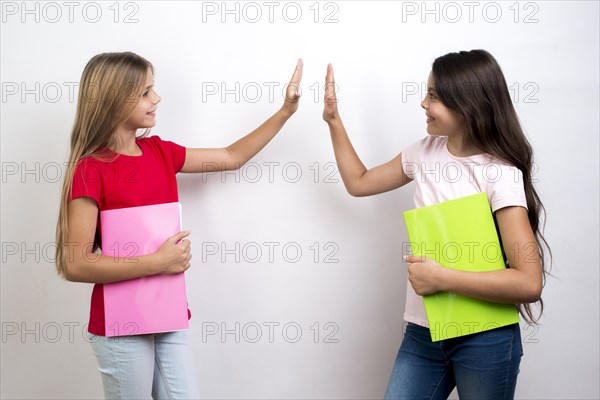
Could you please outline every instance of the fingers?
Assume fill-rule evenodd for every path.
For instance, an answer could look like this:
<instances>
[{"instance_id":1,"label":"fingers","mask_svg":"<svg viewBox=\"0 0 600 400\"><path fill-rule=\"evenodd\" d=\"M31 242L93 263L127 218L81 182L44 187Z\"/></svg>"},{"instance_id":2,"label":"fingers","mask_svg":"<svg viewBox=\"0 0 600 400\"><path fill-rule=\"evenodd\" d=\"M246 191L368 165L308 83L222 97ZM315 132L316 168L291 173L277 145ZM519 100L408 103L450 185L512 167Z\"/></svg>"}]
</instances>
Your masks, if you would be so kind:
<instances>
[{"instance_id":1,"label":"fingers","mask_svg":"<svg viewBox=\"0 0 600 400\"><path fill-rule=\"evenodd\" d=\"M302 58L298 60L296 67L286 91L286 96L285 101L292 103L298 103L300 96L300 82L302 78L303 64Z\"/></svg>"},{"instance_id":2,"label":"fingers","mask_svg":"<svg viewBox=\"0 0 600 400\"><path fill-rule=\"evenodd\" d=\"M325 94L324 99L326 103L332 103L337 102L334 77L333 68L331 64L328 64L327 68L327 72L325 81Z\"/></svg>"},{"instance_id":3,"label":"fingers","mask_svg":"<svg viewBox=\"0 0 600 400\"><path fill-rule=\"evenodd\" d=\"M181 251L181 258L180 264L183 272L190 268L191 264L190 263L191 258L192 258L190 242L189 240L182 240L179 245L178 247L180 247L179 251Z\"/></svg>"},{"instance_id":4,"label":"fingers","mask_svg":"<svg viewBox=\"0 0 600 400\"><path fill-rule=\"evenodd\" d=\"M326 84L333 83L334 83L334 79L333 68L331 63L329 63L327 67L326 82Z\"/></svg>"},{"instance_id":5,"label":"fingers","mask_svg":"<svg viewBox=\"0 0 600 400\"><path fill-rule=\"evenodd\" d=\"M427 257L423 256L406 255L403 257L404 261L405 261L412 264L413 263L421 263L426 261Z\"/></svg>"},{"instance_id":6,"label":"fingers","mask_svg":"<svg viewBox=\"0 0 600 400\"><path fill-rule=\"evenodd\" d=\"M295 70L290 81L290 83L294 83L299 84L302 78L303 66L303 62L301 58L299 58Z\"/></svg>"},{"instance_id":7,"label":"fingers","mask_svg":"<svg viewBox=\"0 0 600 400\"><path fill-rule=\"evenodd\" d=\"M186 255L186 257L183 263L184 271L190 268L191 266L190 259L191 261L192 255L189 251Z\"/></svg>"},{"instance_id":8,"label":"fingers","mask_svg":"<svg viewBox=\"0 0 600 400\"><path fill-rule=\"evenodd\" d=\"M186 256L191 254L191 242L188 240L182 240L179 244L178 246L180 249Z\"/></svg>"},{"instance_id":9,"label":"fingers","mask_svg":"<svg viewBox=\"0 0 600 400\"><path fill-rule=\"evenodd\" d=\"M185 230L187 231L182 231L177 233L169 238L169 240L174 241L176 244L184 238L190 235L191 231L189 230Z\"/></svg>"},{"instance_id":10,"label":"fingers","mask_svg":"<svg viewBox=\"0 0 600 400\"><path fill-rule=\"evenodd\" d=\"M191 232L189 229L185 231L181 231L168 238L158 251L161 254L159 259L164 266L164 269L162 273L169 274L180 273L190 268L191 252L191 241L185 238L189 236Z\"/></svg>"}]
</instances>

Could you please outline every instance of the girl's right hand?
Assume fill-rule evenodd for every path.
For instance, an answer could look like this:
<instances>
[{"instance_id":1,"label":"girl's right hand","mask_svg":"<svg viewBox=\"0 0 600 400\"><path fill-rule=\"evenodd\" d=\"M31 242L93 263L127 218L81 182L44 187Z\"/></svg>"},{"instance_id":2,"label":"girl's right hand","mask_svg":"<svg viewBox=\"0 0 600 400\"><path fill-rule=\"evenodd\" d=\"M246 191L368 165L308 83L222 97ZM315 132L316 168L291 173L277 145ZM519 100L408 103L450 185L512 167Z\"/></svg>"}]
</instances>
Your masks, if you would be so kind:
<instances>
[{"instance_id":1,"label":"girl's right hand","mask_svg":"<svg viewBox=\"0 0 600 400\"><path fill-rule=\"evenodd\" d=\"M302 59L298 59L298 61L292 77L288 85L286 90L285 101L282 108L286 113L289 116L293 115L297 110L299 105L300 93L300 84L302 77L303 63Z\"/></svg>"},{"instance_id":2,"label":"girl's right hand","mask_svg":"<svg viewBox=\"0 0 600 400\"><path fill-rule=\"evenodd\" d=\"M191 253L190 240L184 240L190 233L189 229L188 231L182 231L168 238L159 249L155 253L159 267L160 274L176 274L186 271L190 266Z\"/></svg>"},{"instance_id":3,"label":"girl's right hand","mask_svg":"<svg viewBox=\"0 0 600 400\"><path fill-rule=\"evenodd\" d=\"M329 123L336 119L339 119L339 115L337 107L337 103L336 90L334 78L332 65L328 63L327 70L325 86L324 103L323 119L328 123Z\"/></svg>"}]
</instances>

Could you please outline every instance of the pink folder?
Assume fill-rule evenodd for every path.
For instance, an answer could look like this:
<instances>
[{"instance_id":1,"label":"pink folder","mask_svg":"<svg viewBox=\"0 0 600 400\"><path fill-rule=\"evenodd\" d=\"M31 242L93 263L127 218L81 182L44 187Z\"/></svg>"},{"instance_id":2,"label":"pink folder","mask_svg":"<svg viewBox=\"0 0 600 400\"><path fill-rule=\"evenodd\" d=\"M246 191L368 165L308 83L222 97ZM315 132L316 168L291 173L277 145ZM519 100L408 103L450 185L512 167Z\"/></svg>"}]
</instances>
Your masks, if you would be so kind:
<instances>
[{"instance_id":1,"label":"pink folder","mask_svg":"<svg viewBox=\"0 0 600 400\"><path fill-rule=\"evenodd\" d=\"M122 336L164 332L188 329L188 313L184 273L172 275L156 275L103 285L104 297L106 336ZM165 240L181 230L181 206L178 202L155 205L100 211L102 243L102 255L123 258L150 254L158 250Z\"/></svg>"}]
</instances>

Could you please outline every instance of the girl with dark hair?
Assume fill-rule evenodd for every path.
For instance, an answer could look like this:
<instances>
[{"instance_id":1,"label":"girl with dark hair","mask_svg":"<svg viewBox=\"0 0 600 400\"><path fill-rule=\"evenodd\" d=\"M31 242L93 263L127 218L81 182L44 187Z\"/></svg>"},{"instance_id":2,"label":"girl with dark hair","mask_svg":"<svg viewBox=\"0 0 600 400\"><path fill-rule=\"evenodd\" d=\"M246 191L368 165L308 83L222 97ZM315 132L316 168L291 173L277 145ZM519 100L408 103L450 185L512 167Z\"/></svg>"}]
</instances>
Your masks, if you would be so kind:
<instances>
[{"instance_id":1,"label":"girl with dark hair","mask_svg":"<svg viewBox=\"0 0 600 400\"><path fill-rule=\"evenodd\" d=\"M484 49L447 54L435 60L427 83L427 93L421 104L425 111L428 136L407 147L391 161L371 169L365 167L352 146L338 112L332 66L328 65L323 119L328 123L338 167L346 189L352 196L368 196L392 190L414 181L416 186L414 198L416 207L422 207L482 192L487 193L502 244L507 269L485 272L469 272L446 268L425 256L407 256L409 281L404 319L407 325L385 394L385 399L446 399L456 386L460 399L510 399L514 396L522 349L518 323L478 333L432 342L422 296L442 291L452 292L473 298L496 303L515 304L528 322L537 321L529 304L539 302L542 313L541 293L545 281L544 254L542 248L547 245L540 230L540 216L544 208L532 184L532 150L520 126L502 71L494 58ZM441 171L450 164L457 172L451 179L446 179Z\"/></svg>"}]
</instances>

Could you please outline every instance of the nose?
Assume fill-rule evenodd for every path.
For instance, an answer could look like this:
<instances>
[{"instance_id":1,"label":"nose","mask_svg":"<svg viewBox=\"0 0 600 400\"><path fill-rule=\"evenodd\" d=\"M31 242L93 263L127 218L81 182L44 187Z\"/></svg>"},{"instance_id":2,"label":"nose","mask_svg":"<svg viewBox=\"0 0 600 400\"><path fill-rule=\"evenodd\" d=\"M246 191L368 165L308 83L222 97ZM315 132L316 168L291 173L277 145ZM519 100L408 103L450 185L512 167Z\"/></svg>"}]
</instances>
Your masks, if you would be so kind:
<instances>
[{"instance_id":1,"label":"nose","mask_svg":"<svg viewBox=\"0 0 600 400\"><path fill-rule=\"evenodd\" d=\"M153 100L153 104L157 104L161 101L161 97L155 92Z\"/></svg>"},{"instance_id":2,"label":"nose","mask_svg":"<svg viewBox=\"0 0 600 400\"><path fill-rule=\"evenodd\" d=\"M427 110L428 106L427 97L426 95L425 97L422 101L421 103L421 107L426 110Z\"/></svg>"}]
</instances>

